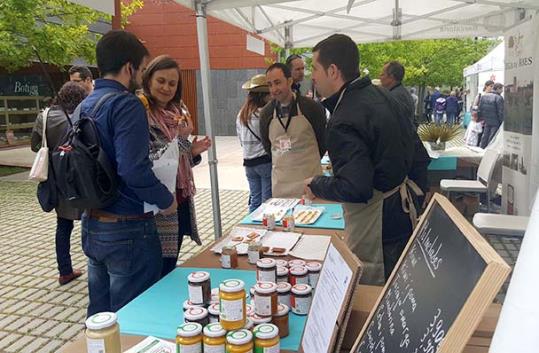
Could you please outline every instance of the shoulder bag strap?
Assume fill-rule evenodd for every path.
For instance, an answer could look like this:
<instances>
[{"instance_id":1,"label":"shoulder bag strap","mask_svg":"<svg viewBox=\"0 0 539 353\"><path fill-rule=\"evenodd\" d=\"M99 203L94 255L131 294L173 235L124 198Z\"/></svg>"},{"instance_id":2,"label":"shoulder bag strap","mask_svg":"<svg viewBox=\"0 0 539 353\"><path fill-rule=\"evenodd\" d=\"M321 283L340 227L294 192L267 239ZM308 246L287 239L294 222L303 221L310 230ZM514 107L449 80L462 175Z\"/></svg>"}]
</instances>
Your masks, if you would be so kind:
<instances>
[{"instance_id":1,"label":"shoulder bag strap","mask_svg":"<svg viewBox=\"0 0 539 353\"><path fill-rule=\"evenodd\" d=\"M50 108L46 108L43 112L43 121L42 140L42 147L43 147L47 148L48 146L46 135L46 126L49 110L50 112Z\"/></svg>"}]
</instances>

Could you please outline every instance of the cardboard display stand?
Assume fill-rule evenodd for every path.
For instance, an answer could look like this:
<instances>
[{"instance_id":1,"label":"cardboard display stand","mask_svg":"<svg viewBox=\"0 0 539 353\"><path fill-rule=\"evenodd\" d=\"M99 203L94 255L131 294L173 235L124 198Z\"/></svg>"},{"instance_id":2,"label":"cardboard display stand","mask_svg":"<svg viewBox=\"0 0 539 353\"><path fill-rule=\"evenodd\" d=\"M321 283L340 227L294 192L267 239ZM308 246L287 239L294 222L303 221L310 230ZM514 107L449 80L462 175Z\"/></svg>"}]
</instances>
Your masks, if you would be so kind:
<instances>
[{"instance_id":1,"label":"cardboard display stand","mask_svg":"<svg viewBox=\"0 0 539 353\"><path fill-rule=\"evenodd\" d=\"M423 352L457 353L462 352L466 344L509 273L511 269L496 252L445 197L436 194L432 199L368 318L351 351L357 353L400 352L404 353Z\"/></svg>"},{"instance_id":2,"label":"cardboard display stand","mask_svg":"<svg viewBox=\"0 0 539 353\"><path fill-rule=\"evenodd\" d=\"M344 242L332 236L331 242L328 248L315 293L302 337L299 353L326 353L339 352L344 336L352 307L351 303L358 284L362 269L361 263Z\"/></svg>"}]
</instances>

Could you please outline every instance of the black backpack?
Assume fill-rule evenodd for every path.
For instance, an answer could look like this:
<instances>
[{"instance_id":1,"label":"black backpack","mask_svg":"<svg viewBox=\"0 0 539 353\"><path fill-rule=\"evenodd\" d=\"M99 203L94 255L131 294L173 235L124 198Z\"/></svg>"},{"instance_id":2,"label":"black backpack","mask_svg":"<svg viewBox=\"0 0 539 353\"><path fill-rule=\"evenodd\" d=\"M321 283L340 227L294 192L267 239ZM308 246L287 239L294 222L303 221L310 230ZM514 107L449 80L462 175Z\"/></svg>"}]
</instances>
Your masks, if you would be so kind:
<instances>
[{"instance_id":1,"label":"black backpack","mask_svg":"<svg viewBox=\"0 0 539 353\"><path fill-rule=\"evenodd\" d=\"M118 197L118 180L117 174L105 152L102 148L98 132L94 121L95 115L104 103L110 98L123 93L113 92L102 96L91 111L86 114L80 114L80 104L72 115L73 126L66 134L59 145L51 154L51 163L59 199L65 200L68 206L81 209L100 209L112 204Z\"/></svg>"}]
</instances>

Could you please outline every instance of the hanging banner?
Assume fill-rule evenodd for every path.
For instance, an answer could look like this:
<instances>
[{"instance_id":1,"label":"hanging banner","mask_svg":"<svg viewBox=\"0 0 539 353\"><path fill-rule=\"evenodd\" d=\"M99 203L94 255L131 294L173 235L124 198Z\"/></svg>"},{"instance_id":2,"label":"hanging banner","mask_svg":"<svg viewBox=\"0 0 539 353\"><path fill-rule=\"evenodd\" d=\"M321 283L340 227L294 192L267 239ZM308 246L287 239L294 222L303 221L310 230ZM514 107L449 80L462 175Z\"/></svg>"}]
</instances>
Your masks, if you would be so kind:
<instances>
[{"instance_id":1,"label":"hanging banner","mask_svg":"<svg viewBox=\"0 0 539 353\"><path fill-rule=\"evenodd\" d=\"M502 206L503 212L512 215L529 215L532 201L529 196L536 194L531 190L531 181L530 176L532 168L535 164L532 160L532 134L534 129L539 123L537 115L534 123L534 70L536 45L538 32L537 18L525 22L505 33L506 47L505 55L504 124L504 140L502 176ZM539 138L539 134L535 137Z\"/></svg>"}]
</instances>

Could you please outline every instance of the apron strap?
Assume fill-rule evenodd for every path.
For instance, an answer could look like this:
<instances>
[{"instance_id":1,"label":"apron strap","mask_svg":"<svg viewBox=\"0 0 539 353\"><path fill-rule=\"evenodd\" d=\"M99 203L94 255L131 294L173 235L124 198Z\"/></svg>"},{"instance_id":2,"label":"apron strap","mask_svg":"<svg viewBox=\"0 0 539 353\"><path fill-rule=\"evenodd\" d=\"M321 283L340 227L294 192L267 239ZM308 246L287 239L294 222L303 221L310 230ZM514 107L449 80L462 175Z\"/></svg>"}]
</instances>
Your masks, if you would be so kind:
<instances>
[{"instance_id":1,"label":"apron strap","mask_svg":"<svg viewBox=\"0 0 539 353\"><path fill-rule=\"evenodd\" d=\"M399 191L401 198L401 202L402 210L409 215L412 226L414 230L418 222L418 217L416 208L411 193L412 191L417 196L422 196L424 195L423 191L419 188L415 182L411 180L407 177L405 177L404 181L398 186L388 192L384 193L383 198L386 199L392 196Z\"/></svg>"}]
</instances>

